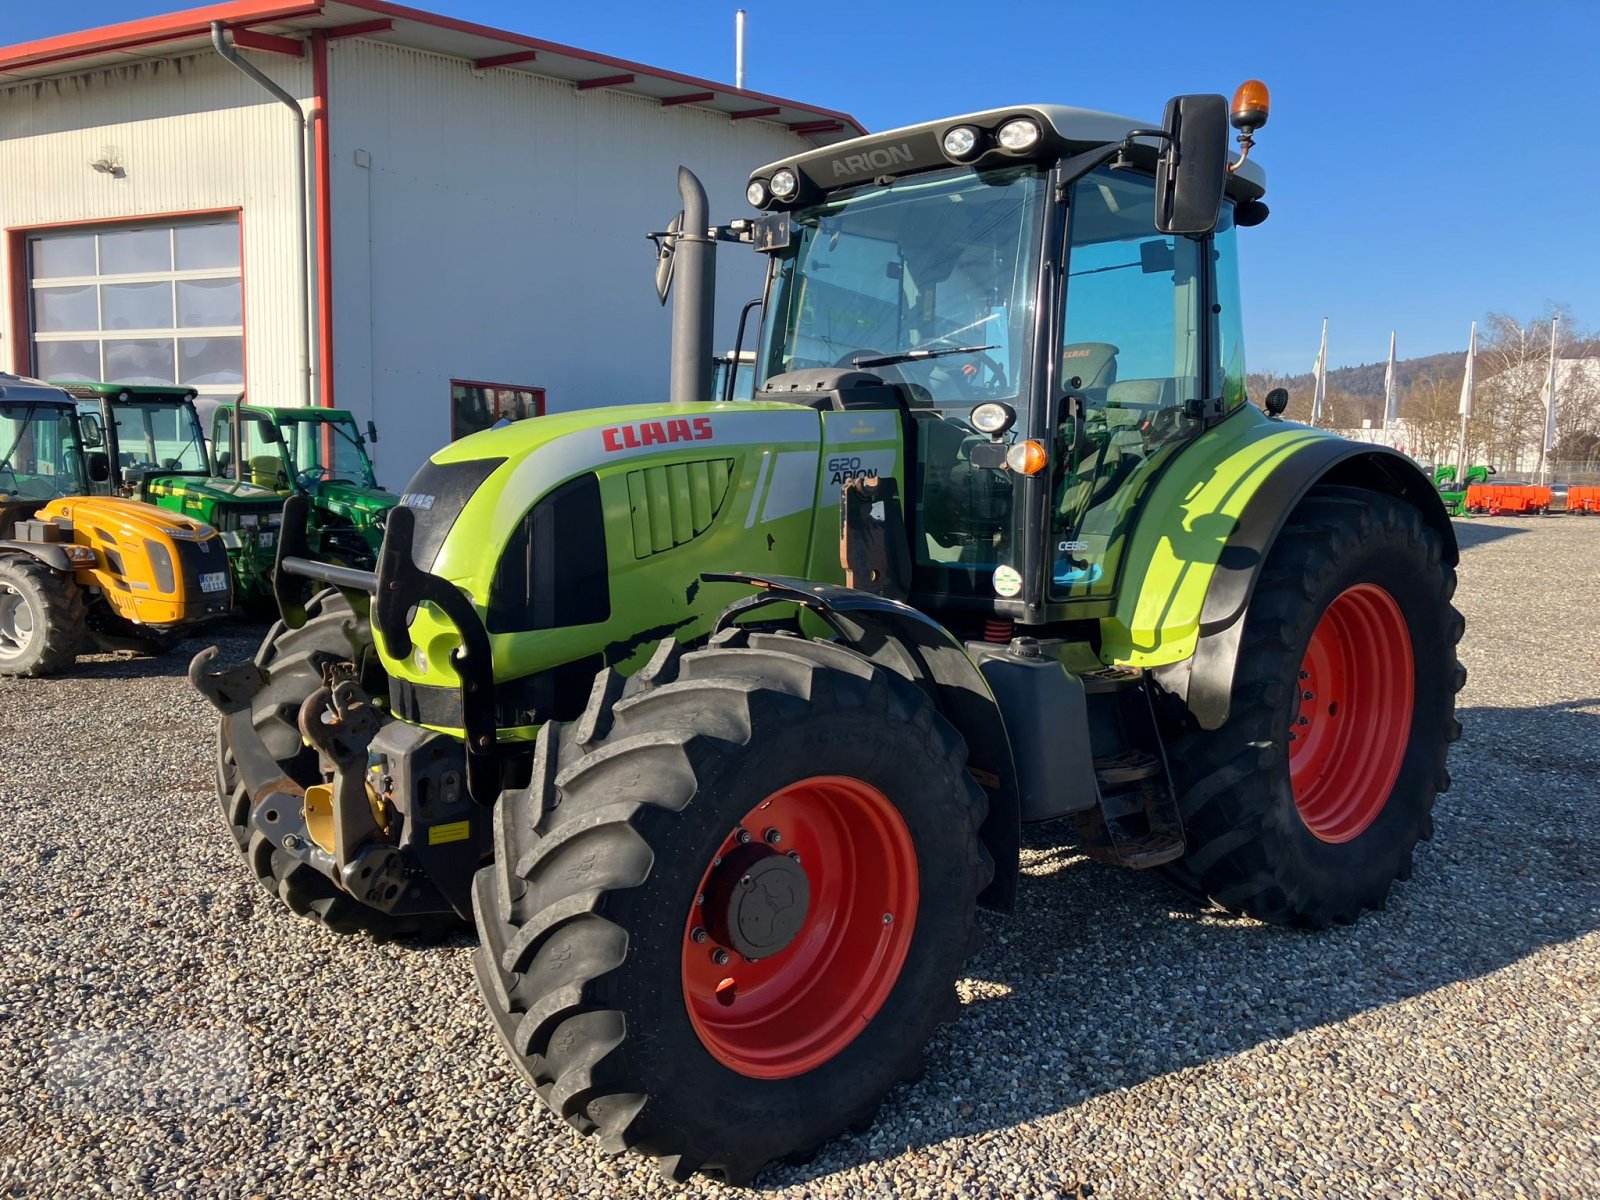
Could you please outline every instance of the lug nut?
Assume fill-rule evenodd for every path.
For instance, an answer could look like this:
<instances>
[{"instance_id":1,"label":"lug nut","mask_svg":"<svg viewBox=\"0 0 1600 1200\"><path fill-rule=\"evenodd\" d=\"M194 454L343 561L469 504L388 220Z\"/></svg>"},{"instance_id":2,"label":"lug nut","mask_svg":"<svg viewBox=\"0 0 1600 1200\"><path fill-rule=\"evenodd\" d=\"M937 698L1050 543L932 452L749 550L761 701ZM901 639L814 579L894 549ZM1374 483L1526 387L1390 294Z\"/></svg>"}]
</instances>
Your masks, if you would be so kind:
<instances>
[{"instance_id":1,"label":"lug nut","mask_svg":"<svg viewBox=\"0 0 1600 1200\"><path fill-rule=\"evenodd\" d=\"M705 899L704 893L697 895L697 896L694 902L695 906L703 906Z\"/></svg>"},{"instance_id":2,"label":"lug nut","mask_svg":"<svg viewBox=\"0 0 1600 1200\"><path fill-rule=\"evenodd\" d=\"M709 938L708 931L702 927L695 927L690 934L691 939L696 943L703 943Z\"/></svg>"},{"instance_id":3,"label":"lug nut","mask_svg":"<svg viewBox=\"0 0 1600 1200\"><path fill-rule=\"evenodd\" d=\"M300 840L295 834L289 834L284 837L283 842L284 848L290 850L298 849L300 845Z\"/></svg>"},{"instance_id":4,"label":"lug nut","mask_svg":"<svg viewBox=\"0 0 1600 1200\"><path fill-rule=\"evenodd\" d=\"M1300 726L1305 726L1309 725L1309 719L1303 716L1298 718L1297 723Z\"/></svg>"},{"instance_id":5,"label":"lug nut","mask_svg":"<svg viewBox=\"0 0 1600 1200\"><path fill-rule=\"evenodd\" d=\"M801 863L801 855L796 851L790 850L792 851L787 852L787 856L797 864Z\"/></svg>"},{"instance_id":6,"label":"lug nut","mask_svg":"<svg viewBox=\"0 0 1600 1200\"><path fill-rule=\"evenodd\" d=\"M1307 690L1302 692L1302 700L1310 700L1314 698L1314 692Z\"/></svg>"},{"instance_id":7,"label":"lug nut","mask_svg":"<svg viewBox=\"0 0 1600 1200\"><path fill-rule=\"evenodd\" d=\"M741 889L749 890L753 885L753 880L751 875L747 874L741 877L740 882Z\"/></svg>"},{"instance_id":8,"label":"lug nut","mask_svg":"<svg viewBox=\"0 0 1600 1200\"><path fill-rule=\"evenodd\" d=\"M720 947L712 952L712 960L716 965L721 966L726 965L729 961L730 956L726 950Z\"/></svg>"},{"instance_id":9,"label":"lug nut","mask_svg":"<svg viewBox=\"0 0 1600 1200\"><path fill-rule=\"evenodd\" d=\"M767 844L776 845L780 843L782 839L781 832L775 828L768 828L764 834L764 839Z\"/></svg>"},{"instance_id":10,"label":"lug nut","mask_svg":"<svg viewBox=\"0 0 1600 1200\"><path fill-rule=\"evenodd\" d=\"M885 925L891 925L894 919L892 913L884 913L882 918Z\"/></svg>"},{"instance_id":11,"label":"lug nut","mask_svg":"<svg viewBox=\"0 0 1600 1200\"><path fill-rule=\"evenodd\" d=\"M747 829L739 828L736 835L736 840L741 844L748 844L751 840L751 834Z\"/></svg>"}]
</instances>

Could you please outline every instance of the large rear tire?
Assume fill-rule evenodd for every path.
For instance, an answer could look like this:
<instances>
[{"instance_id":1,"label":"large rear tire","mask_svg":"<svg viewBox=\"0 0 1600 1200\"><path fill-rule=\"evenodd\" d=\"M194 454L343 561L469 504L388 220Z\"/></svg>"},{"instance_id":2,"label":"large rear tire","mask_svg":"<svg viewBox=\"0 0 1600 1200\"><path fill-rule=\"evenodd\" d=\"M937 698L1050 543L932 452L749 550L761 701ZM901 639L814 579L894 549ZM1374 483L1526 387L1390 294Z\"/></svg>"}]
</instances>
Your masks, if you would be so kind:
<instances>
[{"instance_id":1,"label":"large rear tire","mask_svg":"<svg viewBox=\"0 0 1600 1200\"><path fill-rule=\"evenodd\" d=\"M1455 653L1465 625L1452 604L1456 574L1444 560L1442 540L1412 506L1382 494L1321 488L1297 506L1271 549L1245 619L1228 721L1212 732L1181 718L1169 732L1169 752L1189 847L1171 872L1180 884L1233 909L1269 922L1315 928L1354 921L1364 909L1382 909L1394 881L1409 879L1416 842L1431 836L1435 796L1449 788L1446 751L1460 733L1453 702L1466 677Z\"/></svg>"},{"instance_id":2,"label":"large rear tire","mask_svg":"<svg viewBox=\"0 0 1600 1200\"><path fill-rule=\"evenodd\" d=\"M504 793L496 807L496 860L474 879L478 981L504 1045L551 1109L613 1154L630 1150L655 1157L668 1178L681 1181L701 1169L741 1184L774 1158L805 1154L845 1127L863 1127L890 1088L920 1072L924 1045L938 1024L958 1015L954 981L979 943L974 902L994 870L975 834L988 805L965 768L965 745L918 687L842 647L792 637L735 633L683 657L671 642L628 684L605 672L578 723L541 729L529 787Z\"/></svg>"},{"instance_id":3,"label":"large rear tire","mask_svg":"<svg viewBox=\"0 0 1600 1200\"><path fill-rule=\"evenodd\" d=\"M84 640L86 611L83 595L74 580L29 557L11 556L0 558L0 675L43 676L62 670L74 662Z\"/></svg>"},{"instance_id":4,"label":"large rear tire","mask_svg":"<svg viewBox=\"0 0 1600 1200\"><path fill-rule=\"evenodd\" d=\"M336 662L355 662L359 669L371 656L372 638L366 616L356 613L339 591L327 590L311 598L306 607L307 620L300 629L291 629L281 620L273 625L254 659L269 675L269 682L252 700L252 724L284 773L304 788L322 781L316 752L302 742L297 716L304 700L323 685L323 667ZM450 915L395 916L367 906L341 890L319 872L279 850L249 823L254 803L237 770L223 718L217 728L216 789L223 818L241 854L263 888L294 912L341 934L368 933L379 938L442 933L461 927L462 922Z\"/></svg>"}]
</instances>

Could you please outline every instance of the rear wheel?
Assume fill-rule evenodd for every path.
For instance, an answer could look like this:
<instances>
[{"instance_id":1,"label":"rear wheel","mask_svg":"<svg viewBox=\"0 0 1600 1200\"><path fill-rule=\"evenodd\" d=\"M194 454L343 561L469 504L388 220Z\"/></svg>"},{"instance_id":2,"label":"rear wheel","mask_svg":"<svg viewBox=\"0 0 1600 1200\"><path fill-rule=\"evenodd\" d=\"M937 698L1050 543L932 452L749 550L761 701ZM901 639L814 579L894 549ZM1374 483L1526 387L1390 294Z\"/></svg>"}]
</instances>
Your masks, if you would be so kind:
<instances>
[{"instance_id":1,"label":"rear wheel","mask_svg":"<svg viewBox=\"0 0 1600 1200\"><path fill-rule=\"evenodd\" d=\"M974 902L994 870L976 835L987 801L965 770L965 745L917 687L842 647L795 638L738 634L683 657L671 642L628 685L606 672L578 723L542 729L530 785L504 794L496 808L496 861L475 878L479 983L504 1044L546 1103L579 1131L599 1135L605 1150L653 1155L671 1179L705 1170L742 1183L773 1158L804 1154L845 1127L865 1125L890 1087L920 1072L923 1045L939 1023L957 1016L954 980L978 944Z\"/></svg>"},{"instance_id":2,"label":"rear wheel","mask_svg":"<svg viewBox=\"0 0 1600 1200\"><path fill-rule=\"evenodd\" d=\"M1352 921L1366 908L1382 908L1394 880L1409 878L1415 843L1431 836L1434 799L1450 785L1445 763L1448 744L1460 735L1453 700L1466 678L1454 652L1464 624L1452 605L1455 571L1443 560L1441 539L1412 506L1386 496L1343 488L1316 492L1295 510L1271 549L1245 619L1228 721L1214 732L1184 722L1172 733L1169 748L1189 849L1173 872L1180 882L1233 909L1276 923L1313 927Z\"/></svg>"},{"instance_id":3,"label":"rear wheel","mask_svg":"<svg viewBox=\"0 0 1600 1200\"><path fill-rule=\"evenodd\" d=\"M317 754L302 741L297 715L306 698L323 686L323 668L338 662L355 662L359 668L369 655L372 643L366 616L354 612L343 595L330 589L313 597L306 606L307 620L300 629L292 629L280 620L270 630L254 660L269 676L269 682L252 700L251 723L284 774L304 788L322 781ZM461 922L448 915L395 916L367 906L341 890L319 872L282 851L249 823L254 803L237 770L224 719L219 719L217 735L216 783L219 805L232 837L261 886L292 910L341 934L366 932L382 938L457 929Z\"/></svg>"},{"instance_id":4,"label":"rear wheel","mask_svg":"<svg viewBox=\"0 0 1600 1200\"><path fill-rule=\"evenodd\" d=\"M85 605L82 593L74 581L31 558L15 556L0 559L0 675L43 676L72 665L83 642L85 625Z\"/></svg>"}]
</instances>

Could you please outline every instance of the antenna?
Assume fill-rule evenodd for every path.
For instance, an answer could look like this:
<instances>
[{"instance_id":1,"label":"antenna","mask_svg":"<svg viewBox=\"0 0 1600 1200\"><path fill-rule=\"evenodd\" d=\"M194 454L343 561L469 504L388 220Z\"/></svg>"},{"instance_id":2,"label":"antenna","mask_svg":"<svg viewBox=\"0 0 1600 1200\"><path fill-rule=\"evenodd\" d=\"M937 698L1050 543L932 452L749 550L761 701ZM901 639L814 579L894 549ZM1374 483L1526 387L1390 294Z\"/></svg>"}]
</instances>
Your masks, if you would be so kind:
<instances>
[{"instance_id":1,"label":"antenna","mask_svg":"<svg viewBox=\"0 0 1600 1200\"><path fill-rule=\"evenodd\" d=\"M742 8L736 11L735 22L735 87L743 91L745 83L746 11Z\"/></svg>"}]
</instances>

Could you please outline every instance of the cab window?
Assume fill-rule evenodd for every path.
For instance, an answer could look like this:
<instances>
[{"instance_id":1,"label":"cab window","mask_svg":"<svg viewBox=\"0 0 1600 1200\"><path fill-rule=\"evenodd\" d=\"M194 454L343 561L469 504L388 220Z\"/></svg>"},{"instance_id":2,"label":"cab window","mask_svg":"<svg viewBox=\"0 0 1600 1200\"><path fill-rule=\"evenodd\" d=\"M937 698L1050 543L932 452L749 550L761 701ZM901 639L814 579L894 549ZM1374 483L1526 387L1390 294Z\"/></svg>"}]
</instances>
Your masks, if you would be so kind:
<instances>
[{"instance_id":1,"label":"cab window","mask_svg":"<svg viewBox=\"0 0 1600 1200\"><path fill-rule=\"evenodd\" d=\"M1069 201L1068 275L1058 368L1061 415L1053 459L1051 597L1065 599L1107 594L1113 586L1123 540L1147 485L1177 447L1200 430L1200 422L1188 414L1188 402L1203 397L1203 342L1209 327L1203 312L1207 241L1161 234L1154 229L1154 185L1150 177L1102 168L1074 184Z\"/></svg>"}]
</instances>

